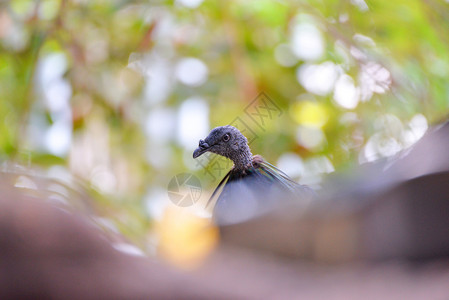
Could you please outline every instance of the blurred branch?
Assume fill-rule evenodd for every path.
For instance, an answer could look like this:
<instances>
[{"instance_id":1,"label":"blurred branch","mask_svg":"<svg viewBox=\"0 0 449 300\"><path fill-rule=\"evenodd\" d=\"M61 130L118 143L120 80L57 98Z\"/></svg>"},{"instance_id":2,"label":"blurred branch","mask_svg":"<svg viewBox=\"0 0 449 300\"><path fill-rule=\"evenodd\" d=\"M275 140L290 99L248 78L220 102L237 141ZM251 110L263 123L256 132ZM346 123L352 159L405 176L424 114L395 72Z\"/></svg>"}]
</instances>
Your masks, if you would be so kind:
<instances>
[{"instance_id":1,"label":"blurred branch","mask_svg":"<svg viewBox=\"0 0 449 300\"><path fill-rule=\"evenodd\" d=\"M237 85L239 86L240 93L243 99L251 100L258 92L257 85L254 76L251 72L250 65L246 56L244 46L244 42L239 29L235 23L236 21L230 16L228 3L220 2L220 6L223 13L223 18L226 36L225 37L230 48L230 54Z\"/></svg>"}]
</instances>

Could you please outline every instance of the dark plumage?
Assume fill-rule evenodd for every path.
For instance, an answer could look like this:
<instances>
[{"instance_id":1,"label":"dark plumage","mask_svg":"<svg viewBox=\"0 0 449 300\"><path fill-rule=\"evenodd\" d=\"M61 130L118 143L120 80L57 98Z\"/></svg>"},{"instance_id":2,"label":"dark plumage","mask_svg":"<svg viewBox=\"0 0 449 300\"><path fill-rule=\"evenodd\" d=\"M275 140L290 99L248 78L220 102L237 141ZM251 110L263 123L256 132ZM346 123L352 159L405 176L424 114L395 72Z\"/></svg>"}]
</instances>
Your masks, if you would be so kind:
<instances>
[{"instance_id":1,"label":"dark plumage","mask_svg":"<svg viewBox=\"0 0 449 300\"><path fill-rule=\"evenodd\" d=\"M219 184L209 200L208 204L218 196L214 210L214 220L219 224L228 224L238 222L264 213L274 208L280 202L294 198L307 198L315 193L308 187L297 183L291 179L284 173L264 160L260 155L252 156L246 137L235 127L228 125L213 129L205 139L199 141L199 146L193 153L194 159L206 152L212 152L232 160L234 164L233 168L229 171Z\"/></svg>"}]
</instances>

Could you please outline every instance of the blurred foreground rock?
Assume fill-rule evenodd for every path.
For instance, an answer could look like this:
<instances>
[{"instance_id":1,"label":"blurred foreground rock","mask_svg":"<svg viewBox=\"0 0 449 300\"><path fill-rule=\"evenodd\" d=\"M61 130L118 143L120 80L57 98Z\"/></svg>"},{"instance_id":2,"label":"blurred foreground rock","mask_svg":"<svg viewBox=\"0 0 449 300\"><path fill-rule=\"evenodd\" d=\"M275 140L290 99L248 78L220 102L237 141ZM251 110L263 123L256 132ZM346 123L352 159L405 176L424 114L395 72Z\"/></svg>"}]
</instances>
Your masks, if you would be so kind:
<instances>
[{"instance_id":1,"label":"blurred foreground rock","mask_svg":"<svg viewBox=\"0 0 449 300\"><path fill-rule=\"evenodd\" d=\"M284 256L309 259L313 261L339 263L362 261L375 261L393 259L416 261L449 258L449 122L431 129L417 144L397 156L386 160L364 165L348 174L335 174L324 183L321 197L305 209L301 207L290 207L280 208L278 212L248 222L222 227L223 243L271 252Z\"/></svg>"},{"instance_id":2,"label":"blurred foreground rock","mask_svg":"<svg viewBox=\"0 0 449 300\"><path fill-rule=\"evenodd\" d=\"M206 299L205 295L211 295L206 287L175 270L145 258L134 257L116 251L107 241L103 233L86 218L61 209L37 199L23 197L19 191L3 187L0 202L0 299L167 299L171 298Z\"/></svg>"},{"instance_id":3,"label":"blurred foreground rock","mask_svg":"<svg viewBox=\"0 0 449 300\"><path fill-rule=\"evenodd\" d=\"M331 266L307 263L302 260L288 260L255 252L223 247L206 260L202 266L190 272L177 270L148 258L128 256L113 249L97 228L92 227L84 217L67 212L36 199L23 199L15 193L2 193L0 204L0 299L445 299L449 293L449 263L442 261L413 266L396 261L385 264L349 264L338 266Z\"/></svg>"}]
</instances>

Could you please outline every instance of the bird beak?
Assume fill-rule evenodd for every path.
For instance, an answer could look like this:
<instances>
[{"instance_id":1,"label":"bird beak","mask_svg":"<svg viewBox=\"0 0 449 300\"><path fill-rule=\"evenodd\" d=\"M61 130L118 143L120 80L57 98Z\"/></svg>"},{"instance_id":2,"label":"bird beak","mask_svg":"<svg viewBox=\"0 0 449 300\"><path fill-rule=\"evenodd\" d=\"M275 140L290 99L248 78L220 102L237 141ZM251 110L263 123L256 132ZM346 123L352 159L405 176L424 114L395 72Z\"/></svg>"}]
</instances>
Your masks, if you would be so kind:
<instances>
[{"instance_id":1,"label":"bird beak","mask_svg":"<svg viewBox=\"0 0 449 300\"><path fill-rule=\"evenodd\" d=\"M205 142L202 140L200 140L199 145L199 146L193 153L193 157L194 159L198 157L204 153L208 151L209 147L209 145Z\"/></svg>"},{"instance_id":2,"label":"bird beak","mask_svg":"<svg viewBox=\"0 0 449 300\"><path fill-rule=\"evenodd\" d=\"M207 152L207 149L206 149L199 147L193 152L193 157L194 159L198 157L204 153Z\"/></svg>"}]
</instances>

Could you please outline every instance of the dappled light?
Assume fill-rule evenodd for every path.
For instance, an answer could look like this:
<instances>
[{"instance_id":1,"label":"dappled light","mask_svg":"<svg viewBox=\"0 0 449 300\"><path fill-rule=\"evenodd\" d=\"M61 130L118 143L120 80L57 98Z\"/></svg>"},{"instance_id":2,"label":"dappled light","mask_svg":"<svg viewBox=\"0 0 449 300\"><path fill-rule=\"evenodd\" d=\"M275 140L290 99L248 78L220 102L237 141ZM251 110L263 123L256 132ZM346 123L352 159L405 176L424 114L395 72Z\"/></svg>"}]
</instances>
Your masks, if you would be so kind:
<instances>
[{"instance_id":1,"label":"dappled light","mask_svg":"<svg viewBox=\"0 0 449 300\"><path fill-rule=\"evenodd\" d=\"M394 24L383 23L382 18L398 10L401 5L382 2L371 5L364 1L352 1L339 6L333 3L315 4L306 2L231 1L227 6L218 2L176 1L172 4L133 3L85 1L13 1L2 6L0 14L1 57L1 114L4 119L0 144L4 159L13 159L25 165L32 163L47 169L56 166L74 174L104 196L103 204L113 210L125 202L130 209L130 216L122 207L117 220L127 227L126 221L137 212L142 223L127 229L143 247L150 216L139 208L152 201L148 189L163 190L173 176L184 171L194 172L200 179L208 196L228 165L213 159L199 163L192 160L190 153L212 127L236 122L241 128L246 127L255 139L252 148L269 159L275 159L300 182L313 182L317 187L322 174L341 167L391 156L419 141L430 123L441 118L448 110L447 85L443 84L448 48L444 42L445 20L425 22L434 16L416 0L409 8L410 19L399 17ZM398 35L421 27L415 37L422 42L419 47ZM274 108L269 110L256 99L260 92L266 93ZM251 102L262 106L250 113Z\"/></svg>"},{"instance_id":2,"label":"dappled light","mask_svg":"<svg viewBox=\"0 0 449 300\"><path fill-rule=\"evenodd\" d=\"M113 248L111 254L162 261L177 270L198 270L221 251L220 242L266 249L285 256L315 261L351 261L390 257L358 236L359 232L378 234L378 217L391 210L393 216L412 211L401 199L407 195L419 197L420 181L412 187L409 181L447 171L443 156L445 140L438 130L449 114L449 0L378 1L246 0L218 1L188 0L165 1L77 0L13 0L0 3L0 168L4 181L0 185L12 199L39 200L63 215L79 214L89 233L92 228ZM268 218L269 229L257 223L257 200L246 195L248 187L237 183L247 201L229 224L214 223L214 204L209 199L220 196L234 162L204 141L212 129L231 124L247 139L250 157L245 166L261 163L253 155L259 154L280 170L268 165L260 172L294 190L290 185L311 188L315 194ZM297 249L289 253L294 238L282 230L293 225L305 226L293 235L302 237L309 248L318 250L309 256ZM29 216L28 230L38 223L45 229L56 226ZM362 205L384 198L396 203L390 207ZM266 236L273 235L280 247L272 249L261 242ZM292 197L266 192L260 198L267 201ZM4 204L23 220L27 219L14 204ZM351 253L364 242L371 253ZM401 229L408 234L416 228L405 221ZM234 176L240 179L255 170L249 168ZM331 212L321 214L321 207L328 204ZM430 140L428 148L419 143L426 138ZM346 201L358 202L348 210ZM257 189L260 197L265 181ZM59 233L47 240L56 241Z\"/></svg>"}]
</instances>

